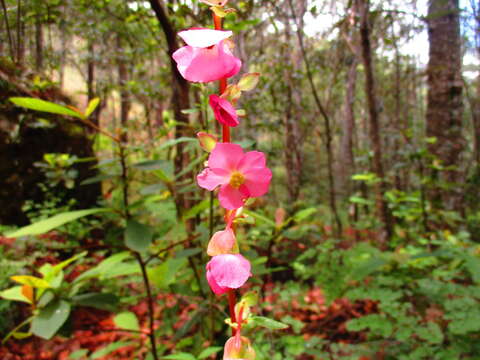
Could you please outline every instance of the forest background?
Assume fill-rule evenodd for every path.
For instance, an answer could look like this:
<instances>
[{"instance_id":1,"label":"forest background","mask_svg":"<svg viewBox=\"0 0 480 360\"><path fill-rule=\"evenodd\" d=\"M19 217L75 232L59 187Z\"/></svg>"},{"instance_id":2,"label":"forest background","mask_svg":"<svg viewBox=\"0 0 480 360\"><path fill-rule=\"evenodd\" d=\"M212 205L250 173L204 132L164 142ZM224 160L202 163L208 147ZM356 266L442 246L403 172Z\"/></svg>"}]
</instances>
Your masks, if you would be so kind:
<instances>
[{"instance_id":1,"label":"forest background","mask_svg":"<svg viewBox=\"0 0 480 360\"><path fill-rule=\"evenodd\" d=\"M390 1L232 0L227 6L236 10L224 18L225 29L234 30L235 54L243 60L243 71L262 73L257 87L241 97L242 126L232 131L233 141L266 153L273 177L269 194L246 206L238 237L242 250L252 261L253 277L248 288L259 293L257 326L253 343L258 359L478 359L480 355L480 73L480 3L473 0ZM195 26L211 27L210 10L198 1L164 0L0 0L0 265L0 334L6 339L0 347L1 359L153 359L152 350L162 359L220 359L228 330L224 299L213 296L204 277L205 249L213 232L220 229L222 216L214 196L197 188L195 179L207 157L194 135L200 131L221 132L207 103L214 84L188 84L178 76L170 56L182 44L177 32Z\"/></svg>"}]
</instances>

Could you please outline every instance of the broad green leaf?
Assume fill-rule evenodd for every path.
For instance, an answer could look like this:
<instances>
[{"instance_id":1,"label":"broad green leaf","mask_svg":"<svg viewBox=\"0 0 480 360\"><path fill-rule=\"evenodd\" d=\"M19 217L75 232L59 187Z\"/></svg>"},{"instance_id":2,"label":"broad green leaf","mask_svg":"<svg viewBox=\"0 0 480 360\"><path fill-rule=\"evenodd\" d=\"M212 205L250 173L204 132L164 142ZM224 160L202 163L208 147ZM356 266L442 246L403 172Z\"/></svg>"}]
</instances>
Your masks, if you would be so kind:
<instances>
[{"instance_id":1,"label":"broad green leaf","mask_svg":"<svg viewBox=\"0 0 480 360\"><path fill-rule=\"evenodd\" d=\"M115 342L108 345L101 349L94 352L90 357L91 360L99 359L100 358L104 357L113 352L123 347L130 346L132 342L121 341L119 342Z\"/></svg>"},{"instance_id":2,"label":"broad green leaf","mask_svg":"<svg viewBox=\"0 0 480 360\"><path fill-rule=\"evenodd\" d=\"M289 327L289 325L283 323L266 317L258 316L254 316L250 319L255 323L253 324L264 327L272 330L276 330L285 329Z\"/></svg>"},{"instance_id":3,"label":"broad green leaf","mask_svg":"<svg viewBox=\"0 0 480 360\"><path fill-rule=\"evenodd\" d=\"M86 293L80 295L74 296L72 300L77 305L83 306L92 307L103 310L113 310L118 302L119 300L117 296L113 294L109 293Z\"/></svg>"},{"instance_id":4,"label":"broad green leaf","mask_svg":"<svg viewBox=\"0 0 480 360\"><path fill-rule=\"evenodd\" d=\"M201 360L209 357L212 355L217 353L223 349L223 348L219 346L215 346L213 347L209 347L205 349L198 355L198 359Z\"/></svg>"},{"instance_id":5,"label":"broad green leaf","mask_svg":"<svg viewBox=\"0 0 480 360\"><path fill-rule=\"evenodd\" d=\"M92 99L89 103L86 110L85 111L85 117L87 117L88 118L95 110L98 106L100 102L100 98L96 97L97 98Z\"/></svg>"},{"instance_id":6,"label":"broad green leaf","mask_svg":"<svg viewBox=\"0 0 480 360\"><path fill-rule=\"evenodd\" d=\"M172 354L165 356L162 357L162 359L179 360L196 360L195 356L191 355L193 354L183 352L179 352L179 353Z\"/></svg>"},{"instance_id":7,"label":"broad green leaf","mask_svg":"<svg viewBox=\"0 0 480 360\"><path fill-rule=\"evenodd\" d=\"M22 290L22 286L17 286L4 290L0 292L0 297L7 300L25 302L30 304L31 303L28 298L23 295Z\"/></svg>"},{"instance_id":8,"label":"broad green leaf","mask_svg":"<svg viewBox=\"0 0 480 360\"><path fill-rule=\"evenodd\" d=\"M41 309L39 313L34 317L32 322L30 331L35 335L47 340L53 337L65 322L70 314L71 308L69 303L63 300L59 300L50 304L45 308Z\"/></svg>"},{"instance_id":9,"label":"broad green leaf","mask_svg":"<svg viewBox=\"0 0 480 360\"><path fill-rule=\"evenodd\" d=\"M109 209L105 208L97 208L93 209L81 210L75 211L65 212L27 226L19 229L10 233L6 234L6 236L12 238L16 238L24 236L28 236L37 235L43 234L57 228L65 224L83 217L97 213L109 211Z\"/></svg>"},{"instance_id":10,"label":"broad green leaf","mask_svg":"<svg viewBox=\"0 0 480 360\"><path fill-rule=\"evenodd\" d=\"M174 283L178 275L178 272L185 263L185 258L175 259L170 258L158 266L149 269L148 274L152 281L157 287L165 289L171 284Z\"/></svg>"},{"instance_id":11,"label":"broad green leaf","mask_svg":"<svg viewBox=\"0 0 480 360\"><path fill-rule=\"evenodd\" d=\"M13 97L9 100L16 105L22 107L33 110L50 113L61 115L70 116L82 119L84 118L83 114L82 114L67 107L50 102L39 99L34 98L22 97Z\"/></svg>"},{"instance_id":12,"label":"broad green leaf","mask_svg":"<svg viewBox=\"0 0 480 360\"><path fill-rule=\"evenodd\" d=\"M145 252L149 247L151 243L153 237L153 233L150 227L149 227L134 220L128 220L127 225L124 236L125 244L128 248L134 251L141 252Z\"/></svg>"},{"instance_id":13,"label":"broad green leaf","mask_svg":"<svg viewBox=\"0 0 480 360\"><path fill-rule=\"evenodd\" d=\"M46 281L43 279L37 277L26 275L19 275L17 276L12 276L11 279L12 280L23 285L28 285L34 288L43 289L49 288L51 287L50 283Z\"/></svg>"},{"instance_id":14,"label":"broad green leaf","mask_svg":"<svg viewBox=\"0 0 480 360\"><path fill-rule=\"evenodd\" d=\"M105 259L99 264L95 267L94 267L79 275L74 281L76 283L88 279L95 277L102 277L103 275L108 273L115 267L120 263L131 256L131 252L125 251L113 255Z\"/></svg>"},{"instance_id":15,"label":"broad green leaf","mask_svg":"<svg viewBox=\"0 0 480 360\"><path fill-rule=\"evenodd\" d=\"M116 315L113 320L116 327L121 329L138 331L140 328L139 323L137 317L135 313L126 311L127 312L123 312Z\"/></svg>"}]
</instances>

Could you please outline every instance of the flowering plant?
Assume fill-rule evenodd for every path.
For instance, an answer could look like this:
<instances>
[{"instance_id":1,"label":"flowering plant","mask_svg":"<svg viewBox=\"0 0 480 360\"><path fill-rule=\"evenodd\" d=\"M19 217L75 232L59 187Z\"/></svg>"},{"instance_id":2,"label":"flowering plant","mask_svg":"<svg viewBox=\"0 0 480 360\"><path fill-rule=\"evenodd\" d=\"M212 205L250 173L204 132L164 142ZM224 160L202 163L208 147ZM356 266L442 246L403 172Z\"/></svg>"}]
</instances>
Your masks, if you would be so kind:
<instances>
[{"instance_id":1,"label":"flowering plant","mask_svg":"<svg viewBox=\"0 0 480 360\"><path fill-rule=\"evenodd\" d=\"M266 166L266 155L258 151L244 152L241 146L230 142L230 128L240 125L239 117L244 113L235 107L243 91L252 90L257 84L260 74L250 73L243 75L237 84L227 84L227 79L237 74L240 70L242 63L232 52L234 46L231 40L232 32L221 30L222 17L232 10L223 8L227 1L215 0L202 0L203 3L211 5L216 29L194 28L180 32L179 35L187 44L172 54L180 73L187 81L206 83L219 80L219 94L210 94L209 103L215 118L222 127L222 138L219 142L215 136L202 132L198 134L201 147L210 153L206 167L197 177L197 182L200 187L209 191L218 190L219 203L225 210L225 229L217 232L210 238L206 253L213 258L206 264L206 277L211 290L217 295L228 294L230 317L227 322L232 328L233 336L226 343L224 349L224 359L242 359L251 360L255 358L255 352L249 339L241 335L242 326L249 323L252 318L250 314L250 307L256 303L256 296L249 292L236 304L235 290L241 288L252 275L250 262L240 252L235 233L235 221L248 199L265 195L268 191L272 176L271 170ZM276 328L284 328L283 324L276 322Z\"/></svg>"}]
</instances>

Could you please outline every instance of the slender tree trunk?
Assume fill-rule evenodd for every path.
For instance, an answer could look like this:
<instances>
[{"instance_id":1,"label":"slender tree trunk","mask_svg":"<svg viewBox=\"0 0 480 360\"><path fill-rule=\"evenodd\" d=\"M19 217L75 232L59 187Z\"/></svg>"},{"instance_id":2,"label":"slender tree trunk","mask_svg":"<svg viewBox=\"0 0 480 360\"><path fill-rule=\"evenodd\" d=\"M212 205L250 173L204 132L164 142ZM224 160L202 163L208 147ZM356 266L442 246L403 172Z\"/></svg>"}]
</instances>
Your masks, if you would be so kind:
<instances>
[{"instance_id":1,"label":"slender tree trunk","mask_svg":"<svg viewBox=\"0 0 480 360\"><path fill-rule=\"evenodd\" d=\"M121 137L122 142L126 143L128 140L128 134L127 130L128 124L128 117L131 105L131 101L126 85L128 82L128 71L127 64L124 58L125 55L120 35L117 35L117 50L119 54L118 63L118 77L120 89L120 123L122 128ZM93 71L92 74L93 77Z\"/></svg>"},{"instance_id":2,"label":"slender tree trunk","mask_svg":"<svg viewBox=\"0 0 480 360\"><path fill-rule=\"evenodd\" d=\"M356 0L358 3L358 8L360 12L360 27L362 58L366 78L365 87L365 91L367 96L369 116L370 140L373 151L373 170L380 181L375 184L375 199L377 215L383 223L382 231L380 233L380 243L385 247L392 233L392 228L391 217L384 196L386 189L386 185L382 160L382 149L380 133L380 127L377 103L376 87L374 75L371 44L370 37L369 9L370 5L369 0Z\"/></svg>"},{"instance_id":3,"label":"slender tree trunk","mask_svg":"<svg viewBox=\"0 0 480 360\"><path fill-rule=\"evenodd\" d=\"M430 145L430 152L439 159L443 166L454 168L433 175L440 180L456 186L448 193L438 188L430 192L430 199L437 205L443 204L446 208L459 210L461 207L462 189L459 185L463 179L463 174L458 167L465 145L465 141L462 135L462 113L463 115L461 68L461 42L459 16L459 0L430 0L428 14L428 30L430 47L428 69L428 90L427 125L427 136L436 138L436 142Z\"/></svg>"},{"instance_id":4,"label":"slender tree trunk","mask_svg":"<svg viewBox=\"0 0 480 360\"><path fill-rule=\"evenodd\" d=\"M286 92L287 100L284 113L285 125L285 149L284 153L287 176L287 187L289 203L289 211L294 211L296 202L300 194L302 174L302 156L299 125L301 120L301 97L297 94L295 89L301 88L301 85L297 83L292 75L301 65L301 54L292 53L289 46L291 43L291 28L288 17L284 18L286 46L282 47L282 54L285 64L289 64L284 69L284 79L286 87Z\"/></svg>"},{"instance_id":5,"label":"slender tree trunk","mask_svg":"<svg viewBox=\"0 0 480 360\"><path fill-rule=\"evenodd\" d=\"M5 26L7 32L7 36L9 45L9 50L11 58L13 62L15 58L14 43L14 42L8 19L8 14L6 6L5 0L0 0L2 7L4 20Z\"/></svg>"},{"instance_id":6,"label":"slender tree trunk","mask_svg":"<svg viewBox=\"0 0 480 360\"><path fill-rule=\"evenodd\" d=\"M35 20L35 68L37 72L40 72L43 68L43 52L44 42L43 27L41 21L40 15L38 14L37 13Z\"/></svg>"},{"instance_id":7,"label":"slender tree trunk","mask_svg":"<svg viewBox=\"0 0 480 360\"><path fill-rule=\"evenodd\" d=\"M182 113L182 110L190 108L189 93L189 84L181 75L178 70L175 62L171 56L179 47L177 40L177 33L173 26L164 9L162 0L148 0L160 24L162 31L164 32L168 47L168 53L172 75L172 103L175 119L179 124L176 129L175 137L190 136L189 119L187 114ZM189 161L189 157L185 150L185 143L177 143L175 161L175 173L178 174L182 169L186 167ZM175 196L178 216L182 216L183 212L190 207L190 202L184 194L178 192ZM192 174L186 174L180 180L190 178Z\"/></svg>"},{"instance_id":8,"label":"slender tree trunk","mask_svg":"<svg viewBox=\"0 0 480 360\"><path fill-rule=\"evenodd\" d=\"M473 156L475 164L480 169L480 73L476 80L476 85L475 87L476 95L472 102L472 117L474 133L474 156ZM474 14L476 22L475 37L475 42L477 54L477 58L480 59L480 1L478 1L477 5L474 10L475 12Z\"/></svg>"},{"instance_id":9,"label":"slender tree trunk","mask_svg":"<svg viewBox=\"0 0 480 360\"><path fill-rule=\"evenodd\" d=\"M357 78L357 71L358 63L354 54L350 59L349 67L346 76L346 83L347 85L345 97L345 104L344 115L342 121L342 134L340 148L340 175L339 188L343 189L344 195L349 195L352 191L352 183L350 179L355 170L354 157L353 151L354 145L355 121L355 116L354 107Z\"/></svg>"}]
</instances>

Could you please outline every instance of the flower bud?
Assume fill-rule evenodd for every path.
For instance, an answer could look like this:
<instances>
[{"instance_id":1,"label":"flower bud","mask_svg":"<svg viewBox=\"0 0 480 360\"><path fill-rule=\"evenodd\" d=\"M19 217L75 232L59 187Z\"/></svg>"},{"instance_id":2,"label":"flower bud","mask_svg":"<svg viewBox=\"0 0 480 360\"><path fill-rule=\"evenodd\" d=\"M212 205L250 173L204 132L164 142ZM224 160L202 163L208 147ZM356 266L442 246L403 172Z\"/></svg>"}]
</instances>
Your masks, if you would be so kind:
<instances>
[{"instance_id":1,"label":"flower bud","mask_svg":"<svg viewBox=\"0 0 480 360\"><path fill-rule=\"evenodd\" d=\"M245 337L237 336L229 338L225 344L223 360L241 359L244 360L254 360L256 356L255 352L249 340Z\"/></svg>"}]
</instances>

